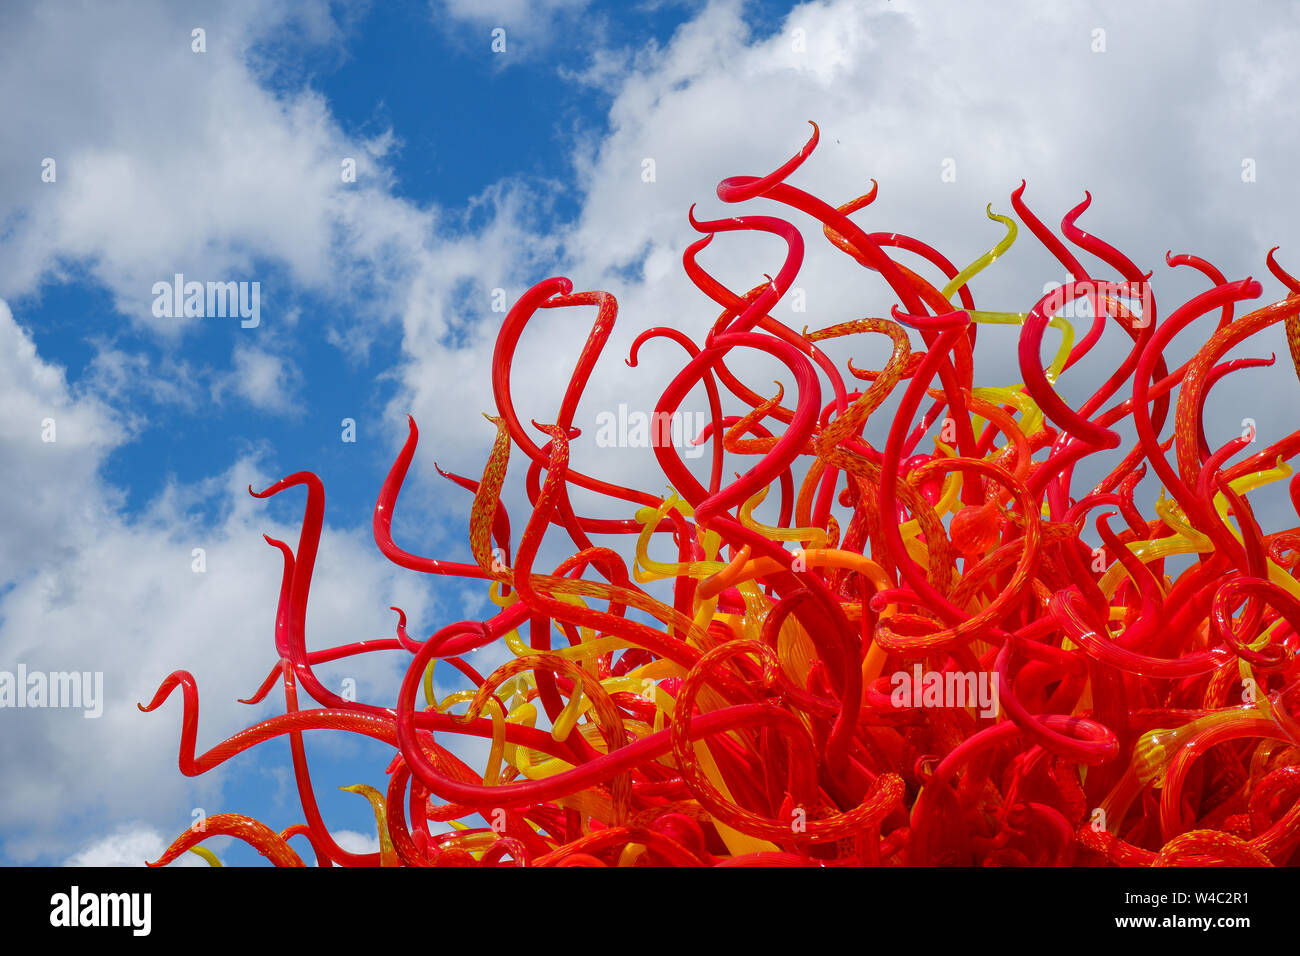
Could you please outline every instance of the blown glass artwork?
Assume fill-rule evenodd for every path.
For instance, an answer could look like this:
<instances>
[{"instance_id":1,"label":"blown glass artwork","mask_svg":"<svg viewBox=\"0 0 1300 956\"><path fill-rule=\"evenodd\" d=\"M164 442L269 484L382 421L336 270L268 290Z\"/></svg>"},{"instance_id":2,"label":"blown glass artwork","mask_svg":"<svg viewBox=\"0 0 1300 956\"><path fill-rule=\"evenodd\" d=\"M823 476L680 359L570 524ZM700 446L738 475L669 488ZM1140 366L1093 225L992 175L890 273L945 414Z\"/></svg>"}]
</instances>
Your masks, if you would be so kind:
<instances>
[{"instance_id":1,"label":"blown glass artwork","mask_svg":"<svg viewBox=\"0 0 1300 956\"><path fill-rule=\"evenodd\" d=\"M804 236L786 219L755 214L690 224L704 236L683 254L688 278L722 310L699 343L680 327L647 328L635 341L628 365L652 342L681 359L654 412L670 418L697 388L707 396L706 459L693 471L672 441L645 450L642 487L667 482L667 495L623 486L570 467L575 415L617 318L616 298L552 277L526 291L501 324L491 368L496 441L478 480L443 473L471 497L467 561L417 556L394 542L390 525L419 438L415 422L377 497L372 530L381 553L410 572L464 578L490 590L493 616L447 624L423 641L408 635L403 613L395 637L309 651L304 621L324 511L324 487L313 472L296 472L255 495L307 492L298 547L267 538L284 555L272 669L250 702L282 686L287 710L196 754L198 688L185 670L168 675L144 710L156 710L179 688L184 704L179 767L198 775L271 738L288 736L305 820L280 832L241 814L214 815L182 834L154 865L171 862L215 835L239 837L277 865L305 865L289 840L302 836L320 866L973 865L1286 865L1300 840L1300 739L1297 735L1300 527L1265 528L1248 498L1253 489L1290 478L1300 430L1247 455L1254 429L1212 448L1203 421L1208 392L1221 380L1273 362L1225 355L1280 322L1300 376L1300 284L1268 253L1267 268L1288 289L1285 299L1245 311L1264 291L1254 278L1231 280L1195 254L1168 255L1167 266L1194 271L1205 290L1160 316L1151 279L1120 251L1076 225L1091 197L1066 214L1057 235L1025 205L1023 183L1009 198L1016 218L988 212L1006 233L987 253L960 269L925 241L856 224L877 190L837 207L787 182L817 147L817 127L804 148L771 175L726 178L716 190L724 204L763 198L814 218L833 247L884 278L896 299L889 313L800 332L772 317L804 262ZM386 789L351 787L373 805L380 851L356 854L340 847L320 816L304 751L305 732L364 734L391 747ZM511 371L521 334L540 309L596 311L558 410L532 422L511 396ZM978 310L969 283L1011 247L1024 226L1072 277L1021 313ZM787 245L781 270L744 293L731 290L700 266L698 255L722 233L767 232ZM376 704L345 699L320 682L314 666L380 651L410 658L396 699ZM1019 382L978 382L974 345L980 324L1019 326ZM1056 382L1095 351L1107 324L1125 345L1112 375L1081 405L1065 401ZM818 343L884 336L893 348L882 368L839 367ZM762 395L739 377L746 352L782 364L793 387ZM1166 353L1177 335L1203 315L1218 323L1190 359L1173 369ZM527 469L528 514L508 514L501 493L509 464ZM481 675L466 655L493 642L510 650L510 662ZM469 735L490 747L481 772L453 754L452 740ZM615 502L623 518L583 517L572 500L579 493ZM458 670L467 689L437 699L434 666ZM558 567L537 565L543 539L572 542ZM888 400L893 409L882 448L863 435ZM1091 325L1079 339L1063 314L1085 304ZM1090 275L1071 246L1103 262L1108 278ZM1138 485L1150 472L1164 490L1139 502ZM1061 342L1045 365L1041 350L1048 327ZM1300 515L1300 477L1289 482L1291 507ZM1090 488L1075 479L1089 467L1102 477Z\"/></svg>"}]
</instances>

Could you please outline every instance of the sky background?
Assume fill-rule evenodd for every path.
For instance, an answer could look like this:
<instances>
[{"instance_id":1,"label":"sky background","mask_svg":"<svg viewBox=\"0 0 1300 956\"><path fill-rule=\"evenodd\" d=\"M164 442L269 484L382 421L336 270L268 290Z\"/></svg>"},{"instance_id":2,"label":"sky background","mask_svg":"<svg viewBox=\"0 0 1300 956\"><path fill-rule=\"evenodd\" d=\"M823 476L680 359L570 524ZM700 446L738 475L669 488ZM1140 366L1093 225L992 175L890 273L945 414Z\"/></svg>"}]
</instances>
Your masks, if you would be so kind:
<instances>
[{"instance_id":1,"label":"sky background","mask_svg":"<svg viewBox=\"0 0 1300 956\"><path fill-rule=\"evenodd\" d=\"M720 178L774 170L820 125L822 145L792 180L838 206L880 182L880 196L856 221L923 239L963 266L1003 236L984 209L1010 214L1009 193L1025 178L1027 203L1052 227L1090 189L1094 202L1080 223L1151 271L1162 315L1206 286L1204 278L1163 264L1166 250L1206 256L1230 278L1259 277L1269 302L1283 295L1263 264L1267 249L1300 268L1297 185L1300 12L1268 3L654 2L444 0L376 3L7 3L0 6L0 499L0 669L103 671L106 703L97 721L74 710L0 710L0 863L142 863L191 824L193 811L247 813L279 829L301 820L286 740L271 741L194 780L176 770L180 697L147 715L135 709L173 669L190 669L201 691L200 751L284 706L239 704L270 670L281 558L261 534L296 543L303 491L256 501L245 490L307 468L326 484L326 522L306 626L312 649L392 634L398 604L418 636L491 609L478 583L424 580L385 561L369 533L375 496L414 414L422 441L393 527L406 550L465 561L469 495L438 477L433 464L477 478L493 438L489 361L500 320L492 290L514 299L551 274L618 296L619 322L578 414L574 465L661 495L666 481L647 450L593 446L595 416L620 404L650 411L682 357L660 342L630 371L622 360L639 330L669 324L700 340L717 311L681 273L691 203L703 219L734 214L713 193ZM1236 354L1279 355L1276 367L1217 385L1206 414L1213 448L1254 420L1262 443L1295 429L1297 386L1279 329ZM319 732L306 742L326 823L350 848L377 848L369 804L336 786L384 783L385 748ZM783 302L774 314L800 329L889 312L891 294L794 216L806 238L805 315ZM592 310L547 310L529 326L511 381L523 416L550 422L591 322ZM154 316L152 286L178 273L197 281L259 282L262 322ZM1025 312L1063 271L1024 230L1015 248L971 284L981 308ZM733 234L715 240L701 261L731 288L746 290L779 268L785 251L776 238ZM326 684L355 679L361 700L391 704L407 657L392 652L319 668ZM1109 375L1126 350L1115 329L1059 386L1076 403ZM1015 384L1014 330L981 332L976 384ZM1275 488L1259 497L1266 532L1292 523ZM831 354L879 368L884 345L867 341ZM209 842L228 863L262 862L254 851L220 838ZM1198 323L1169 350L1179 360L1202 340L1213 319ZM780 371L757 360L742 366L761 392ZM1149 480L1138 494L1145 511L1159 490ZM56 420L57 441L41 441L44 419ZM192 549L204 548L206 572L192 571ZM883 441L888 406L867 436ZM193 29L205 30L206 52L192 50ZM587 500L586 513L628 516ZM507 499L521 499L517 461ZM463 686L441 673L441 692Z\"/></svg>"}]
</instances>

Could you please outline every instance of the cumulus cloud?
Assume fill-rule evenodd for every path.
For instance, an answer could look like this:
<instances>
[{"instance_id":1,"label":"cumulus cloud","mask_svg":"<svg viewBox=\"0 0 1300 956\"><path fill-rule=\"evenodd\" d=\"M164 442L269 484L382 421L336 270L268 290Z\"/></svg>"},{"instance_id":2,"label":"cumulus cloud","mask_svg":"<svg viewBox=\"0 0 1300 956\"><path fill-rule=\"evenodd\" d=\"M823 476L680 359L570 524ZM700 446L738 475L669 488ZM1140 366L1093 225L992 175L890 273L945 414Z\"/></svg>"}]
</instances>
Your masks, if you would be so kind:
<instances>
[{"instance_id":1,"label":"cumulus cloud","mask_svg":"<svg viewBox=\"0 0 1300 956\"><path fill-rule=\"evenodd\" d=\"M322 96L305 85L275 89L260 68L259 44L280 29L295 29L303 43L330 46L340 38L323 5L239 3L191 10L160 2L115 9L93 4L56 8L8 6L0 16L4 52L0 82L36 92L9 102L0 136L0 175L10 186L0 204L0 294L11 299L64 276L74 262L113 294L117 310L144 326L171 336L194 322L153 316L151 287L179 272L196 281L252 281L283 276L283 282L263 282L266 312L287 299L285 286L338 292L359 284L379 291L373 309L384 315L387 288L403 267L399 252L424 246L431 215L391 196L384 157L394 143L390 132L364 139L342 131ZM206 52L193 52L191 32L205 29ZM355 163L356 182L343 182L343 163ZM54 160L54 182L42 181L45 159Z\"/></svg>"},{"instance_id":2,"label":"cumulus cloud","mask_svg":"<svg viewBox=\"0 0 1300 956\"><path fill-rule=\"evenodd\" d=\"M15 320L9 305L0 299L0 406L6 411L0 418L0 470L7 490L4 521L0 521L0 581L20 580L31 568L72 555L79 527L100 522L113 502L98 493L97 472L108 453L125 438L125 430L117 415L97 398L73 394L63 370L40 360L31 337Z\"/></svg>"},{"instance_id":3,"label":"cumulus cloud","mask_svg":"<svg viewBox=\"0 0 1300 956\"><path fill-rule=\"evenodd\" d=\"M72 867L131 867L144 866L146 862L159 859L171 841L149 825L137 822L119 828L108 834L93 840L64 861L62 865ZM185 854L171 865L181 867L207 867L208 863L195 854Z\"/></svg>"},{"instance_id":4,"label":"cumulus cloud","mask_svg":"<svg viewBox=\"0 0 1300 956\"><path fill-rule=\"evenodd\" d=\"M1 379L7 415L0 417L0 473L7 489L0 521L6 590L0 598L0 670L103 673L103 715L88 720L79 709L7 709L0 713L0 767L5 768L7 799L0 803L0 825L6 855L21 862L69 852L80 825L131 816L182 829L190 822L184 807L219 803L225 774L219 770L191 784L175 768L181 709L179 694L157 713L142 715L135 704L149 700L164 675L183 667L195 676L203 702L198 745L203 749L274 710L273 700L253 708L238 704L274 662L273 626L281 572L281 557L260 538L263 533L296 544L299 517L248 496L247 486L265 487L273 479L252 459L239 459L225 472L195 484L170 483L142 512L127 516L120 507L120 495L98 473L105 455L124 439L107 408L69 394L61 369L42 360L0 302L0 360L8 364ZM405 607L417 619L429 612L429 597L420 584L381 558L366 530L341 530L326 525L307 622L309 647L325 647L392 634L391 603ZM399 674L398 656L368 655L322 670L332 682L351 676L360 699L392 700ZM56 442L41 442L43 420L56 425Z\"/></svg>"},{"instance_id":5,"label":"cumulus cloud","mask_svg":"<svg viewBox=\"0 0 1300 956\"><path fill-rule=\"evenodd\" d=\"M379 851L380 845L377 835L371 836L348 830L341 830L332 834L337 844L349 853L360 854L375 853Z\"/></svg>"},{"instance_id":6,"label":"cumulus cloud","mask_svg":"<svg viewBox=\"0 0 1300 956\"><path fill-rule=\"evenodd\" d=\"M539 24L562 11L578 11L590 5L590 0L433 0L432 7L455 19L483 24L484 23Z\"/></svg>"},{"instance_id":7,"label":"cumulus cloud","mask_svg":"<svg viewBox=\"0 0 1300 956\"><path fill-rule=\"evenodd\" d=\"M290 414L301 413L301 408L295 404L295 393L301 384L302 370L290 359L258 347L240 343L233 349L233 370L214 384L212 393L219 402L227 392L232 392L259 410Z\"/></svg>"},{"instance_id":8,"label":"cumulus cloud","mask_svg":"<svg viewBox=\"0 0 1300 956\"><path fill-rule=\"evenodd\" d=\"M555 44L558 38L571 35L580 15L584 16L583 35L589 35L594 25L586 12L591 6L591 0L431 0L430 7L433 20L445 29L458 31L467 40L472 35L485 46L503 54L498 60L499 66L504 67L525 62ZM489 47L489 41L498 45Z\"/></svg>"}]
</instances>

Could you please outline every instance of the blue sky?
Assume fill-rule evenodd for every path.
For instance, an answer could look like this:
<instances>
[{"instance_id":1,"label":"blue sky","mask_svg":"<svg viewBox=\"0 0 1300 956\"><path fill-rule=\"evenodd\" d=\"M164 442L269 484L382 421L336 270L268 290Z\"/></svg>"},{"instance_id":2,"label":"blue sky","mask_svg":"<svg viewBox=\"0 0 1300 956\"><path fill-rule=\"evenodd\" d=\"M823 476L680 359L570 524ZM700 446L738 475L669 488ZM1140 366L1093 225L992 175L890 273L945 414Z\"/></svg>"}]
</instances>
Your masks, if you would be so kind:
<instances>
[{"instance_id":1,"label":"blue sky","mask_svg":"<svg viewBox=\"0 0 1300 956\"><path fill-rule=\"evenodd\" d=\"M0 472L11 492L0 526L0 665L105 671L106 715L0 712L0 862L128 861L158 850L190 822L192 808L248 813L280 828L299 821L285 741L272 742L193 782L175 770L180 701L145 716L133 709L171 669L189 667L200 683L202 749L275 710L237 705L271 666L278 559L261 532L296 541L302 493L256 502L241 489L309 468L325 481L327 526L308 631L312 648L392 634L391 603L406 607L419 633L483 611L483 594L456 582L427 583L386 564L369 539L373 501L413 412L422 429L421 449L395 528L408 550L463 559L467 496L438 479L431 464L476 476L491 440L487 362L499 317L488 305L494 287L513 298L548 274L617 293L624 317L584 413L591 417L623 400L651 407L677 357L664 352L630 375L620 359L638 329L665 323L702 333L714 312L679 274L690 203L714 216L719 178L774 169L821 122L824 141L805 183L841 203L880 180L879 227L910 231L966 262L997 240L982 209L1002 210L1022 177L1050 223L1092 189L1091 228L1154 269L1168 247L1208 256L1230 275L1264 275L1263 252L1278 243L1300 261L1295 215L1295 15L1254 7L1230 25L1214 4L1083 4L1071 9L822 0L810 3L405 0L380 4L290 3L5 5L0 20L0 234ZM383 782L384 747L308 738L319 797L329 826L374 841L368 804L335 786ZM150 314L152 283L182 271L190 279L260 283L261 325L243 330L235 319L164 320ZM579 321L548 317L517 368L518 388L544 422L586 332ZM816 323L888 312L878 284L811 250L806 270ZM1018 309L1060 270L1028 248L980 289L994 308ZM748 237L711 251L710 267L736 288L774 269L776 246ZM1284 392L1237 393L1225 382L1224 429L1249 412L1265 441L1289 431ZM365 699L392 698L402 661L321 669L331 680L354 675ZM645 489L662 490L644 459L625 454L612 467ZM229 862L259 862L256 853L222 839L212 843ZM991 366L1013 382L1013 361L994 350ZM56 419L60 441L41 443L40 421ZM189 568L194 547L208 554L202 581ZM1164 275L1175 298L1192 286L1185 275ZM340 161L357 159L357 182L340 182ZM358 441L340 441L342 419L356 419ZM645 157L657 161L655 184L639 177ZM206 30L206 52L191 50L192 28ZM57 180L41 182L43 159L56 159ZM490 49L496 26L506 29L506 53ZM1108 370L1080 370L1079 392ZM954 184L938 177L950 157L960 172Z\"/></svg>"}]
</instances>

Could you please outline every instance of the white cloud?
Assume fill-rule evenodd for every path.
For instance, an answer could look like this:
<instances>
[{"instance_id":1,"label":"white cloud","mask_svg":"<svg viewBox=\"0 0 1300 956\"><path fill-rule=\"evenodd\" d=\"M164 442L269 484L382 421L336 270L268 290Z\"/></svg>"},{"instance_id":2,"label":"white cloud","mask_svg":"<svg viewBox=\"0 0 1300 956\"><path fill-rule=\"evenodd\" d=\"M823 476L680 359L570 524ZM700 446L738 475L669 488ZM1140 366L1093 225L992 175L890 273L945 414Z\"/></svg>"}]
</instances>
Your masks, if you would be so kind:
<instances>
[{"instance_id":1,"label":"white cloud","mask_svg":"<svg viewBox=\"0 0 1300 956\"><path fill-rule=\"evenodd\" d=\"M202 704L198 747L202 750L284 705L273 698L253 709L234 701L249 695L274 662L273 627L281 573L281 556L260 538L263 532L296 545L298 528L273 519L269 504L249 497L247 486L264 487L272 480L253 460L239 460L224 473L193 485L170 484L141 514L129 518L120 511L118 493L99 476L100 464L124 436L104 406L69 395L61 369L42 360L0 301L0 379L6 416L0 416L0 476L7 491L0 508L4 580L13 585L0 596L0 669L103 672L103 716L87 720L80 710L5 709L0 715L0 764L6 781L6 798L0 805L5 855L19 862L72 852L79 819L112 820L134 817L177 832L189 824L190 806L218 806L225 776L220 769L191 783L175 769L181 714L179 693L157 712L142 715L135 704L149 700L164 676L181 667L195 675ZM429 596L423 585L382 558L366 530L344 531L325 525L307 622L309 646L315 649L393 634L392 603L405 607L416 622L429 616ZM331 681L341 672L356 679L359 699L392 700L403 654L361 656L322 670ZM42 418L55 418L58 441L47 445L40 441ZM203 573L195 573L195 548L203 549Z\"/></svg>"},{"instance_id":2,"label":"white cloud","mask_svg":"<svg viewBox=\"0 0 1300 956\"><path fill-rule=\"evenodd\" d=\"M350 853L360 854L377 853L380 848L378 837L347 830L342 830L331 834L341 848Z\"/></svg>"},{"instance_id":3,"label":"white cloud","mask_svg":"<svg viewBox=\"0 0 1300 956\"><path fill-rule=\"evenodd\" d=\"M258 43L279 28L295 29L301 44L337 45L339 38L321 3L300 10L291 4L235 3L197 12L159 2L118 9L95 6L6 10L0 23L0 83L31 92L8 103L0 138L0 175L10 186L0 204L0 295L13 299L63 275L63 264L77 263L113 294L117 309L138 323L169 335L195 320L161 319L151 315L152 284L180 272L197 281L263 281L263 323L274 326L288 307L286 286L335 292L358 284L378 291L372 313L384 315L401 257L423 246L432 219L430 215L390 196L384 157L394 144L390 132L363 139L340 130L322 97L307 87L273 90L266 87ZM190 33L198 18L206 31L207 52L193 53ZM42 160L55 160L56 182L41 182ZM342 182L342 162L355 159L356 183Z\"/></svg>"},{"instance_id":4,"label":"white cloud","mask_svg":"<svg viewBox=\"0 0 1300 956\"><path fill-rule=\"evenodd\" d=\"M133 396L141 394L156 403L192 411L205 391L199 383L201 375L189 362L174 355L165 355L154 361L144 352L128 352L103 339L95 341L96 351L81 381L86 392L104 401L121 407Z\"/></svg>"},{"instance_id":5,"label":"white cloud","mask_svg":"<svg viewBox=\"0 0 1300 956\"><path fill-rule=\"evenodd\" d=\"M63 865L70 867L137 867L160 858L171 842L147 824L137 822L119 828L111 833L93 840L64 861ZM205 867L210 865L196 854L186 853L169 865L179 867Z\"/></svg>"},{"instance_id":6,"label":"white cloud","mask_svg":"<svg viewBox=\"0 0 1300 956\"><path fill-rule=\"evenodd\" d=\"M430 7L434 22L445 27L458 27L479 35L483 51L496 50L489 42L499 38L490 32L499 28L505 31L505 48L497 61L503 66L520 61L520 51L527 55L555 45L557 34L569 33L591 4L591 0L431 0Z\"/></svg>"},{"instance_id":7,"label":"white cloud","mask_svg":"<svg viewBox=\"0 0 1300 956\"><path fill-rule=\"evenodd\" d=\"M213 384L213 396L219 402L227 391L231 391L259 410L288 414L298 414L303 409L295 403L295 394L302 381L302 373L296 364L282 355L277 355L259 347L239 343L233 351L233 366L232 371Z\"/></svg>"},{"instance_id":8,"label":"white cloud","mask_svg":"<svg viewBox=\"0 0 1300 956\"><path fill-rule=\"evenodd\" d=\"M63 370L39 360L32 338L16 323L8 304L0 300L0 409L0 470L6 490L4 520L0 522L0 581L15 581L36 566L71 555L81 527L100 521L112 502L97 494L96 473L108 452L123 440L124 430L116 415L98 399L75 396L69 388Z\"/></svg>"},{"instance_id":9,"label":"white cloud","mask_svg":"<svg viewBox=\"0 0 1300 956\"><path fill-rule=\"evenodd\" d=\"M479 23L534 24L541 22L561 11L577 11L590 5L590 0L434 0L433 7L456 19Z\"/></svg>"}]
</instances>

